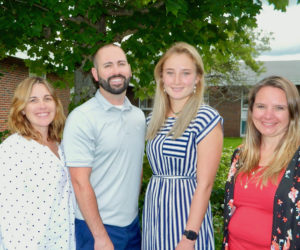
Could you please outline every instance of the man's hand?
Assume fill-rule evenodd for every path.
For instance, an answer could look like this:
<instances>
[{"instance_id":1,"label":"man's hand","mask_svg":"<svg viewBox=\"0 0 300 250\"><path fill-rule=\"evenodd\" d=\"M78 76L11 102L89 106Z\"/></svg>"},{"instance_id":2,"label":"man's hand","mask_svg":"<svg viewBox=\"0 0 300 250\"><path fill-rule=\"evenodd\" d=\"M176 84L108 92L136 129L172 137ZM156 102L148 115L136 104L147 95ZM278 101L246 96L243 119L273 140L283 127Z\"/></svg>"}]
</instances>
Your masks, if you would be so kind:
<instances>
[{"instance_id":1,"label":"man's hand","mask_svg":"<svg viewBox=\"0 0 300 250\"><path fill-rule=\"evenodd\" d=\"M109 237L104 238L106 239L95 239L94 249L97 250L114 250L114 247Z\"/></svg>"}]
</instances>

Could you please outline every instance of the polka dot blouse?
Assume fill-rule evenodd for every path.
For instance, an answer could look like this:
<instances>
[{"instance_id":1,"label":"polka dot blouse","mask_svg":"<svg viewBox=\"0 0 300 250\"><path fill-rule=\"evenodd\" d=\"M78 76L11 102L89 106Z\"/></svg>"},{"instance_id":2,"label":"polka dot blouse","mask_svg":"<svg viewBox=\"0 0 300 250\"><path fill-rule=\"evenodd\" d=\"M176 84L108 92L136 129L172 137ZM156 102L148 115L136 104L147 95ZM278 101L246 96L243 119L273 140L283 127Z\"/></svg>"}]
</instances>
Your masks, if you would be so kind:
<instances>
[{"instance_id":1,"label":"polka dot blouse","mask_svg":"<svg viewBox=\"0 0 300 250\"><path fill-rule=\"evenodd\" d=\"M60 159L46 146L40 144L33 140L29 140L17 134L13 134L4 141L0 146L0 249L49 249L53 250L58 249L75 249L74 222L74 197L69 176L68 171L64 164L64 157L61 149L59 146L59 153Z\"/></svg>"}]
</instances>

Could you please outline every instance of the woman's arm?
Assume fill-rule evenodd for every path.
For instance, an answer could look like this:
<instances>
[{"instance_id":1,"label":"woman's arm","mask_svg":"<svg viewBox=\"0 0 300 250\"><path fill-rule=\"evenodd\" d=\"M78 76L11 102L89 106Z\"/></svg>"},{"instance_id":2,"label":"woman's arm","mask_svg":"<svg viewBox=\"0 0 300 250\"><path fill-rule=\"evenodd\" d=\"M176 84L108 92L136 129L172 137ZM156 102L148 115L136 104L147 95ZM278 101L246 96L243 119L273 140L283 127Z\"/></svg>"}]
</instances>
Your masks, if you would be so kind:
<instances>
[{"instance_id":1,"label":"woman's arm","mask_svg":"<svg viewBox=\"0 0 300 250\"><path fill-rule=\"evenodd\" d=\"M194 231L198 233L200 229L203 219L207 210L208 205L215 178L218 168L221 156L223 143L223 135L222 128L219 122L218 125L198 144L197 149L197 185L192 201L189 215L185 230L190 230ZM194 249L195 241L189 240L184 235L175 250L187 249Z\"/></svg>"}]
</instances>

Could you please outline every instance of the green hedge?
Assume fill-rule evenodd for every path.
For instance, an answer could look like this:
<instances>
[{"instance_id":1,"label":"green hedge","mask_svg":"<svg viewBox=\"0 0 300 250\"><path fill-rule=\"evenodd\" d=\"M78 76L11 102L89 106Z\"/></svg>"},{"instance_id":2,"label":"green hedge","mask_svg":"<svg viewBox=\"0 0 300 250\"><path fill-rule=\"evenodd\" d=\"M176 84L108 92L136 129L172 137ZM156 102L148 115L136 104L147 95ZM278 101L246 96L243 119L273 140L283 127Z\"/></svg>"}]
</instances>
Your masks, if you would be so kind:
<instances>
[{"instance_id":1,"label":"green hedge","mask_svg":"<svg viewBox=\"0 0 300 250\"><path fill-rule=\"evenodd\" d=\"M5 131L0 131L0 142L1 144L3 140L9 135L9 131L7 130L3 130Z\"/></svg>"},{"instance_id":2,"label":"green hedge","mask_svg":"<svg viewBox=\"0 0 300 250\"><path fill-rule=\"evenodd\" d=\"M230 165L231 157L232 154L234 149L233 147L229 147L227 148L223 148L223 151L218 171L216 177L210 200L212 208L213 220L214 229L215 237L215 241L216 249L221 249L222 242L223 236L223 214L224 204L225 184Z\"/></svg>"}]
</instances>

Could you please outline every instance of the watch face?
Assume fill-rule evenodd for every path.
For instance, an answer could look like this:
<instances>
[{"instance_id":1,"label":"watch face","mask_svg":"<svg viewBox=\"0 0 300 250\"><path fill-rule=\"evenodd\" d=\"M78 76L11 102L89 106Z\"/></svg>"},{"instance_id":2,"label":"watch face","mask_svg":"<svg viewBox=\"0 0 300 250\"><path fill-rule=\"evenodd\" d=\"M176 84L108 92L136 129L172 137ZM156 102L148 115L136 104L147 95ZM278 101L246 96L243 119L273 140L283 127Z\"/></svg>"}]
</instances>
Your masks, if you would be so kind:
<instances>
[{"instance_id":1,"label":"watch face","mask_svg":"<svg viewBox=\"0 0 300 250\"><path fill-rule=\"evenodd\" d=\"M187 231L184 231L184 235L188 238L186 239L192 240L196 240L198 236L197 233L191 230Z\"/></svg>"}]
</instances>

